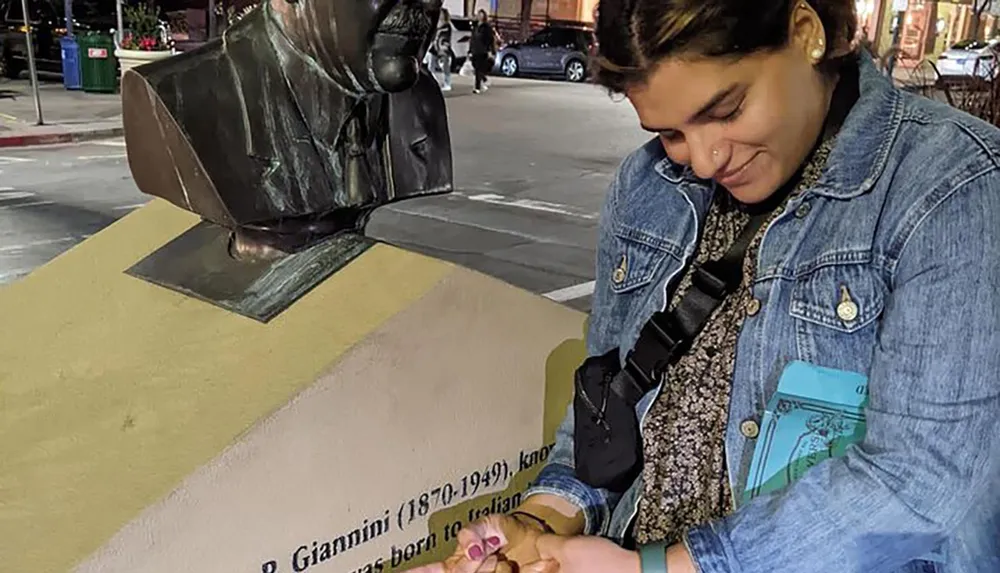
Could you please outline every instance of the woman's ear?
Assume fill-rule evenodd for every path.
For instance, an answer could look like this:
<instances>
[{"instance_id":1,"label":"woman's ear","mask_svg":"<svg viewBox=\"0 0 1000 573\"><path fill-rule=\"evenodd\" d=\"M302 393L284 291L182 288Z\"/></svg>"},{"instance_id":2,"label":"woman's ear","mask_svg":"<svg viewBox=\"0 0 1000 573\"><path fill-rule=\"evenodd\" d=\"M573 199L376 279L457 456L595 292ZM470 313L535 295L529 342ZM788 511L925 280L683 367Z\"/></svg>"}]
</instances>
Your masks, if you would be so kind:
<instances>
[{"instance_id":1,"label":"woman's ear","mask_svg":"<svg viewBox=\"0 0 1000 573\"><path fill-rule=\"evenodd\" d=\"M791 12L789 37L791 42L808 61L814 65L818 64L829 56L829 47L826 40L826 32L822 22L818 15L807 1L803 0L795 4Z\"/></svg>"}]
</instances>

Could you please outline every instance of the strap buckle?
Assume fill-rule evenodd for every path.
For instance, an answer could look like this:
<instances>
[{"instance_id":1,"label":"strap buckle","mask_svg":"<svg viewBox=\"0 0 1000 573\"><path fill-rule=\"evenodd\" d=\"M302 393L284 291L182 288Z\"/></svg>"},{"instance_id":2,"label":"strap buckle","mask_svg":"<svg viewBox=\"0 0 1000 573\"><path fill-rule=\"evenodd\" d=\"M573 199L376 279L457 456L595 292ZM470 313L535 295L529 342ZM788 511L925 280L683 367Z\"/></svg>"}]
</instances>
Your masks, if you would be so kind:
<instances>
[{"instance_id":1,"label":"strap buckle","mask_svg":"<svg viewBox=\"0 0 1000 573\"><path fill-rule=\"evenodd\" d=\"M684 337L682 329L672 314L667 312L658 312L651 317L643 327L633 349L626 358L626 368L634 380L647 390L651 389L661 382L668 366L672 364L685 352L691 341Z\"/></svg>"},{"instance_id":2,"label":"strap buckle","mask_svg":"<svg viewBox=\"0 0 1000 573\"><path fill-rule=\"evenodd\" d=\"M734 291L735 291L742 279L742 269L719 261L708 261L704 264L695 267L692 277L692 285L719 302Z\"/></svg>"}]
</instances>

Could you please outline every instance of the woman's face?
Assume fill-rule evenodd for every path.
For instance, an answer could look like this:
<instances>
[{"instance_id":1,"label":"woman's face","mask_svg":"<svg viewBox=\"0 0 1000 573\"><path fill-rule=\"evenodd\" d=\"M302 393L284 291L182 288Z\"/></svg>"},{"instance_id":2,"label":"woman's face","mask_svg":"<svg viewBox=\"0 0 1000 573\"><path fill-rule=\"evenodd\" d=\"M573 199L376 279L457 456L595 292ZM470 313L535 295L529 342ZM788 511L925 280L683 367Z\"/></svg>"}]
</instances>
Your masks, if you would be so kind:
<instances>
[{"instance_id":1,"label":"woman's face","mask_svg":"<svg viewBox=\"0 0 1000 573\"><path fill-rule=\"evenodd\" d=\"M833 83L817 70L813 52L823 40L822 27L812 10L797 10L793 16L791 41L781 50L755 54L735 60L726 58L671 58L662 62L643 85L627 90L626 94L636 111L643 128L659 135L667 154L673 162L690 166L698 177L713 180L728 189L735 198L745 203L758 203L768 198L796 172L817 139L829 106Z\"/></svg>"}]
</instances>

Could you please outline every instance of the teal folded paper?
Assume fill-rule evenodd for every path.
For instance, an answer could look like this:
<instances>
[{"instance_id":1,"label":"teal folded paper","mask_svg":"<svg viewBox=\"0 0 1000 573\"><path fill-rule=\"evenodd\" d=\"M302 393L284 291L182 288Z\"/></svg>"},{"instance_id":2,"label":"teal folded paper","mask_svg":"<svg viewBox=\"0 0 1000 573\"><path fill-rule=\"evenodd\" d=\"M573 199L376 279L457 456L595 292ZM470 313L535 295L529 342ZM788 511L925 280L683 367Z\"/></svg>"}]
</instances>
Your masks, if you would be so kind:
<instances>
[{"instance_id":1,"label":"teal folded paper","mask_svg":"<svg viewBox=\"0 0 1000 573\"><path fill-rule=\"evenodd\" d=\"M783 489L810 468L826 459L842 455L850 444L860 442L864 437L866 429L863 411L867 400L867 377L862 374L822 367L795 360L789 364L781 375L776 392L769 401L761 421L760 432L753 455L743 503L759 495Z\"/></svg>"},{"instance_id":2,"label":"teal folded paper","mask_svg":"<svg viewBox=\"0 0 1000 573\"><path fill-rule=\"evenodd\" d=\"M743 504L757 496L784 489L812 467L827 459L843 455L849 445L860 442L864 439L866 428L864 410L868 400L868 378L862 374L822 367L800 361L794 361L789 364L782 374L776 391L769 401L761 421L760 433L755 447L746 488L742 497ZM931 549L918 560L946 563L946 551L942 545Z\"/></svg>"}]
</instances>

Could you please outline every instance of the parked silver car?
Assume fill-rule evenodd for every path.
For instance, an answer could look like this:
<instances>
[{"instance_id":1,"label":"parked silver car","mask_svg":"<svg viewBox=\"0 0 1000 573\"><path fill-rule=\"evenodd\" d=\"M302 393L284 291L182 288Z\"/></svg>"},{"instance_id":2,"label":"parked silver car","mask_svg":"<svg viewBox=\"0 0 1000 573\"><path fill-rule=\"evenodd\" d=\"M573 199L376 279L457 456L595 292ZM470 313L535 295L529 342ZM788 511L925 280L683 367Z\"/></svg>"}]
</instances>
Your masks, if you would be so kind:
<instances>
[{"instance_id":1,"label":"parked silver car","mask_svg":"<svg viewBox=\"0 0 1000 573\"><path fill-rule=\"evenodd\" d=\"M988 41L966 40L954 45L939 56L936 65L938 73L942 76L975 76L983 78L992 78L994 74L997 53L1000 49L1000 40L994 39Z\"/></svg>"},{"instance_id":2,"label":"parked silver car","mask_svg":"<svg viewBox=\"0 0 1000 573\"><path fill-rule=\"evenodd\" d=\"M507 77L522 75L557 76L572 82L582 82L588 78L588 59L595 43L594 33L587 28L568 26L549 26L537 32L523 42L513 42L502 47L497 55L494 72Z\"/></svg>"}]
</instances>

